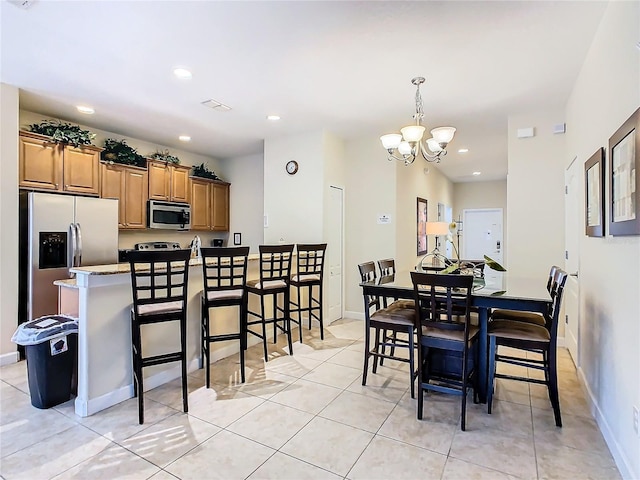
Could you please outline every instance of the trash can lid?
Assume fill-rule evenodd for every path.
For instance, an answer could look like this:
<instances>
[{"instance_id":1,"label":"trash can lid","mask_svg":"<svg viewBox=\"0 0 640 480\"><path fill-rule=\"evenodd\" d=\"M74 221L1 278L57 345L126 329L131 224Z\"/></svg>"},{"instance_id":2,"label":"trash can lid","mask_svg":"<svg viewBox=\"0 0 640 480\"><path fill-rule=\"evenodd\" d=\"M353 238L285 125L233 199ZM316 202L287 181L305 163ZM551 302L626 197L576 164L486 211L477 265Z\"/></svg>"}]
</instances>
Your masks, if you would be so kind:
<instances>
[{"instance_id":1,"label":"trash can lid","mask_svg":"<svg viewBox=\"0 0 640 480\"><path fill-rule=\"evenodd\" d=\"M66 315L47 315L19 325L17 330L11 338L12 342L25 346L38 344L51 339L62 337L68 334L78 332L78 323L76 318Z\"/></svg>"}]
</instances>

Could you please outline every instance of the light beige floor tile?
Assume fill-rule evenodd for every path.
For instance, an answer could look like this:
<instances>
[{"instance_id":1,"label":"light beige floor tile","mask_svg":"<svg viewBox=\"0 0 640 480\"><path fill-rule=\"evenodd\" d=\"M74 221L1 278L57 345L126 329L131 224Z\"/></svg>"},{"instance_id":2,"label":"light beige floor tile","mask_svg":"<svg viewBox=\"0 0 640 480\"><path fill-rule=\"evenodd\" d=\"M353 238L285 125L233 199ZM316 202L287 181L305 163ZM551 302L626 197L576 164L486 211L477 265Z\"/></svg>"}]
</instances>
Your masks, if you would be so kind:
<instances>
[{"instance_id":1,"label":"light beige floor tile","mask_svg":"<svg viewBox=\"0 0 640 480\"><path fill-rule=\"evenodd\" d=\"M52 409L40 410L30 405L28 398L23 398L20 402L11 407L2 408L2 424L0 428L0 456L3 457L35 444L54 435L57 435L77 425L77 423L56 411Z\"/></svg>"},{"instance_id":2,"label":"light beige floor tile","mask_svg":"<svg viewBox=\"0 0 640 480\"><path fill-rule=\"evenodd\" d=\"M331 335L337 338L351 340L358 340L364 336L364 321L343 320L339 320L334 322L328 327L326 329Z\"/></svg>"},{"instance_id":3,"label":"light beige floor tile","mask_svg":"<svg viewBox=\"0 0 640 480\"><path fill-rule=\"evenodd\" d=\"M122 446L160 467L164 467L219 432L220 428L189 415L176 414L153 425L121 442Z\"/></svg>"},{"instance_id":4,"label":"light beige floor tile","mask_svg":"<svg viewBox=\"0 0 640 480\"><path fill-rule=\"evenodd\" d=\"M144 415L145 424L141 425L138 422L138 404L137 398L133 398L90 416L80 420L82 424L112 440L119 441L125 439L158 422L172 415L176 414L176 410L161 404L145 397L144 406L145 417Z\"/></svg>"},{"instance_id":5,"label":"light beige floor tile","mask_svg":"<svg viewBox=\"0 0 640 480\"><path fill-rule=\"evenodd\" d=\"M341 351L343 347L339 346L332 347L328 343L322 342L317 342L315 346L305 343L301 343L298 341L293 344L293 349L295 357L304 357L323 362L332 357Z\"/></svg>"},{"instance_id":6,"label":"light beige floor tile","mask_svg":"<svg viewBox=\"0 0 640 480\"><path fill-rule=\"evenodd\" d=\"M342 476L346 475L373 437L373 434L345 425L318 417L316 417L282 447L281 452L294 456L299 459L325 469Z\"/></svg>"},{"instance_id":7,"label":"light beige floor tile","mask_svg":"<svg viewBox=\"0 0 640 480\"><path fill-rule=\"evenodd\" d=\"M537 455L538 473L540 479L549 479L566 478L586 480L615 480L621 478L610 454L604 455L581 451L568 447L553 445L546 445L536 444Z\"/></svg>"},{"instance_id":8,"label":"light beige floor tile","mask_svg":"<svg viewBox=\"0 0 640 480\"><path fill-rule=\"evenodd\" d=\"M303 379L300 379L272 397L271 401L298 409L313 414L317 414L342 392L336 388L308 381Z\"/></svg>"},{"instance_id":9,"label":"light beige floor tile","mask_svg":"<svg viewBox=\"0 0 640 480\"><path fill-rule=\"evenodd\" d=\"M160 470L159 472L149 477L149 480L176 480L176 478L178 478L163 470Z\"/></svg>"},{"instance_id":10,"label":"light beige floor tile","mask_svg":"<svg viewBox=\"0 0 640 480\"><path fill-rule=\"evenodd\" d=\"M229 426L228 430L275 449L279 449L312 419L314 415L279 404L271 402L265 402Z\"/></svg>"},{"instance_id":11,"label":"light beige floor tile","mask_svg":"<svg viewBox=\"0 0 640 480\"><path fill-rule=\"evenodd\" d=\"M177 379L145 392L145 400L150 399L169 407L181 411L183 407L182 390L182 382L180 378ZM189 377L188 384L188 394L190 399L193 392L204 386L204 380L197 380L192 377Z\"/></svg>"},{"instance_id":12,"label":"light beige floor tile","mask_svg":"<svg viewBox=\"0 0 640 480\"><path fill-rule=\"evenodd\" d=\"M556 427L554 415L552 410L544 410L533 408L533 415L534 437L537 446L541 444L548 445L563 445L585 451L605 454L609 454L608 450L603 437L596 423L593 419L581 416L570 415L566 414L562 415L562 427Z\"/></svg>"},{"instance_id":13,"label":"light beige floor tile","mask_svg":"<svg viewBox=\"0 0 640 480\"><path fill-rule=\"evenodd\" d=\"M364 363L364 354L362 348L354 349L347 347L338 353L327 360L327 363L337 364L353 368L359 369L360 373L362 371Z\"/></svg>"},{"instance_id":14,"label":"light beige floor tile","mask_svg":"<svg viewBox=\"0 0 640 480\"><path fill-rule=\"evenodd\" d=\"M529 391L530 386L529 383L500 378L495 378L495 384L494 399L496 399L528 406L530 406L531 403Z\"/></svg>"},{"instance_id":15,"label":"light beige floor tile","mask_svg":"<svg viewBox=\"0 0 640 480\"><path fill-rule=\"evenodd\" d=\"M217 434L165 468L170 473L182 479L218 479L222 480L243 479L247 477L276 452L274 450L230 432L222 431Z\"/></svg>"},{"instance_id":16,"label":"light beige floor tile","mask_svg":"<svg viewBox=\"0 0 640 480\"><path fill-rule=\"evenodd\" d=\"M265 400L261 398L243 393L233 389L226 389L218 391L211 389L202 388L194 394L194 400L190 402L189 415L194 416L200 419L223 428L229 425L264 402Z\"/></svg>"},{"instance_id":17,"label":"light beige floor tile","mask_svg":"<svg viewBox=\"0 0 640 480\"><path fill-rule=\"evenodd\" d=\"M342 477L320 468L282 453L277 452L262 465L248 478L251 480L299 480L303 479L314 480L340 480Z\"/></svg>"},{"instance_id":18,"label":"light beige floor tile","mask_svg":"<svg viewBox=\"0 0 640 480\"><path fill-rule=\"evenodd\" d=\"M450 456L462 460L522 478L535 478L537 474L533 437L527 437L511 434L502 430L499 434L492 430L480 430L476 431L457 431L451 446Z\"/></svg>"},{"instance_id":19,"label":"light beige floor tile","mask_svg":"<svg viewBox=\"0 0 640 480\"><path fill-rule=\"evenodd\" d=\"M408 402L398 404L381 427L378 434L387 437L419 447L443 454L448 453L456 431L460 428L457 423L452 424L447 414L444 421L430 421L430 411L435 417L439 417L434 409L429 409L426 401L423 421L417 419L415 406Z\"/></svg>"},{"instance_id":20,"label":"light beige floor tile","mask_svg":"<svg viewBox=\"0 0 640 480\"><path fill-rule=\"evenodd\" d=\"M467 431L484 430L500 430L529 437L533 435L531 407L514 403L498 400L494 400L491 414L487 414L487 405L468 403L467 408L467 421L466 425Z\"/></svg>"},{"instance_id":21,"label":"light beige floor tile","mask_svg":"<svg viewBox=\"0 0 640 480\"><path fill-rule=\"evenodd\" d=\"M345 350L349 350L359 352L363 355L364 349L364 339L362 338L357 340L352 341L352 343L346 347L345 346Z\"/></svg>"},{"instance_id":22,"label":"light beige floor tile","mask_svg":"<svg viewBox=\"0 0 640 480\"><path fill-rule=\"evenodd\" d=\"M304 376L302 379L342 389L347 388L354 380L360 376L361 370L336 364L326 363L322 363Z\"/></svg>"},{"instance_id":23,"label":"light beige floor tile","mask_svg":"<svg viewBox=\"0 0 640 480\"><path fill-rule=\"evenodd\" d=\"M0 367L0 380L4 381L10 385L25 384L27 381L27 364L25 360L23 360L18 362Z\"/></svg>"},{"instance_id":24,"label":"light beige floor tile","mask_svg":"<svg viewBox=\"0 0 640 480\"><path fill-rule=\"evenodd\" d=\"M302 377L322 363L320 361L305 357L287 356L272 359L264 365L264 369L270 372L278 373L298 378Z\"/></svg>"},{"instance_id":25,"label":"light beige floor tile","mask_svg":"<svg viewBox=\"0 0 640 480\"><path fill-rule=\"evenodd\" d=\"M110 480L114 479L123 480L136 480L148 478L160 471L158 467L152 464L116 444L90 459L83 462L55 477L55 480L71 479L86 480L98 479L103 480Z\"/></svg>"},{"instance_id":26,"label":"light beige floor tile","mask_svg":"<svg viewBox=\"0 0 640 480\"><path fill-rule=\"evenodd\" d=\"M447 458L446 456L380 436L376 436L369 445L346 477L353 480L363 479L402 478L440 478Z\"/></svg>"},{"instance_id":27,"label":"light beige floor tile","mask_svg":"<svg viewBox=\"0 0 640 480\"><path fill-rule=\"evenodd\" d=\"M31 479L50 478L90 458L113 445L111 441L100 435L80 425L73 427L49 437L42 441L8 456L3 458L0 464L0 474L7 479Z\"/></svg>"},{"instance_id":28,"label":"light beige floor tile","mask_svg":"<svg viewBox=\"0 0 640 480\"><path fill-rule=\"evenodd\" d=\"M346 390L374 398L391 402L395 404L398 402L409 388L409 379L404 377L400 380L390 376L386 376L381 373L375 374L369 373L367 376L367 384L363 386L361 376L349 385Z\"/></svg>"},{"instance_id":29,"label":"light beige floor tile","mask_svg":"<svg viewBox=\"0 0 640 480\"><path fill-rule=\"evenodd\" d=\"M322 417L342 423L374 433L380 428L394 407L392 403L350 392L344 391L325 408L318 415Z\"/></svg>"},{"instance_id":30,"label":"light beige floor tile","mask_svg":"<svg viewBox=\"0 0 640 480\"><path fill-rule=\"evenodd\" d=\"M451 457L448 457L441 480L515 480L518 478L495 470L493 470L483 467Z\"/></svg>"},{"instance_id":31,"label":"light beige floor tile","mask_svg":"<svg viewBox=\"0 0 640 480\"><path fill-rule=\"evenodd\" d=\"M240 392L266 399L270 398L290 385L298 379L294 377L263 369L259 372L253 370L251 375L247 376L246 382L230 387Z\"/></svg>"},{"instance_id":32,"label":"light beige floor tile","mask_svg":"<svg viewBox=\"0 0 640 480\"><path fill-rule=\"evenodd\" d=\"M559 389L560 397L560 409L562 414L581 416L592 418L592 414L581 390L566 391L568 390ZM538 409L547 410L552 410L551 403L549 399L547 387L543 385L538 385L530 384L531 398L531 406Z\"/></svg>"}]
</instances>

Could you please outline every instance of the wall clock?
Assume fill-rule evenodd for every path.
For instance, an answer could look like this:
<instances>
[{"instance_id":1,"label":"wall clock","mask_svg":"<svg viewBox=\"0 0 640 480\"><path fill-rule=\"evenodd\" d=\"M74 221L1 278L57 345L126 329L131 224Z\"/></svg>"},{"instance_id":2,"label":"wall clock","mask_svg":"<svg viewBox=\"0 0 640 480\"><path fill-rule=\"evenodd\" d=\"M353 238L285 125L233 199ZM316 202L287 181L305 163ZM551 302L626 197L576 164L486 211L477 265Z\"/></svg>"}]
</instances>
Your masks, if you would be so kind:
<instances>
[{"instance_id":1,"label":"wall clock","mask_svg":"<svg viewBox=\"0 0 640 480\"><path fill-rule=\"evenodd\" d=\"M298 163L293 160L286 163L286 170L288 174L293 175L297 173L298 169Z\"/></svg>"}]
</instances>

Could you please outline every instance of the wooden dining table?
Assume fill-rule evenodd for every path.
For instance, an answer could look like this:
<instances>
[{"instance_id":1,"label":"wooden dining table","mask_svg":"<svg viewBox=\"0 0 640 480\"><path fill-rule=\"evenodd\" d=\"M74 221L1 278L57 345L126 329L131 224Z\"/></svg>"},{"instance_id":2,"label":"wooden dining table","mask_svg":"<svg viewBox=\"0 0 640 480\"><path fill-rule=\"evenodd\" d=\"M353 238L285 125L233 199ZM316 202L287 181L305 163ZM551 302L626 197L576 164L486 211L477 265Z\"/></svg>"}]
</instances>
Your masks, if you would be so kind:
<instances>
[{"instance_id":1,"label":"wooden dining table","mask_svg":"<svg viewBox=\"0 0 640 480\"><path fill-rule=\"evenodd\" d=\"M497 284L487 285L484 278L475 278L472 294L472 305L478 309L479 319L479 355L477 368L478 382L478 394L481 402L485 404L488 388L488 342L487 329L490 311L497 308L502 309L520 310L544 313L548 312L552 300L546 288L546 283L545 279L518 276L505 271ZM372 295L390 298L407 299L414 299L414 294L410 271L399 271L394 274L380 277L372 280L360 283L363 290L363 295Z\"/></svg>"}]
</instances>

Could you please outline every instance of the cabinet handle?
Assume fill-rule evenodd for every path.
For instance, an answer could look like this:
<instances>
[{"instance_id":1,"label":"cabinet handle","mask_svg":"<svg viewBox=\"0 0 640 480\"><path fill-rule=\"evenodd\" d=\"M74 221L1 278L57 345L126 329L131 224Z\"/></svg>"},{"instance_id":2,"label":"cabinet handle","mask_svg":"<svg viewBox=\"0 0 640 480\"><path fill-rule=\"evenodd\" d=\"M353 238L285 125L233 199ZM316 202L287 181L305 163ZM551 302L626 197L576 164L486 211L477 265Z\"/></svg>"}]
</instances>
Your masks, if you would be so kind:
<instances>
[{"instance_id":1,"label":"cabinet handle","mask_svg":"<svg viewBox=\"0 0 640 480\"><path fill-rule=\"evenodd\" d=\"M55 185L56 190L57 189L59 188L59 184L57 182Z\"/></svg>"}]
</instances>

